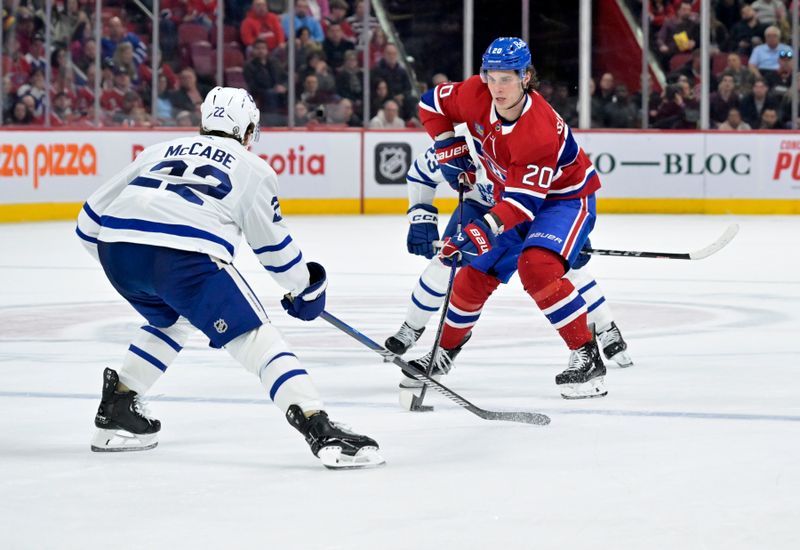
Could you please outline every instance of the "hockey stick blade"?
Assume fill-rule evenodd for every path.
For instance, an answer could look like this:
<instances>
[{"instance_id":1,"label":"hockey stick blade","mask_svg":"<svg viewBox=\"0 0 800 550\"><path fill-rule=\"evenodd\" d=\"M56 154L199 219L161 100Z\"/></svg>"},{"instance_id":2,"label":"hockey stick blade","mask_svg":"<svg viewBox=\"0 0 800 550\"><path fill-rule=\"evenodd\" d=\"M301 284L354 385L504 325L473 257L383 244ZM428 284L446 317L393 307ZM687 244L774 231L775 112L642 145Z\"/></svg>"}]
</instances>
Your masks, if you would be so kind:
<instances>
[{"instance_id":1,"label":"hockey stick blade","mask_svg":"<svg viewBox=\"0 0 800 550\"><path fill-rule=\"evenodd\" d=\"M605 249L584 248L580 253L585 254L611 256L632 257L665 259L698 260L706 258L716 253L730 243L739 231L739 224L731 224L718 239L709 245L699 250L693 252L683 253L656 252L644 251L615 250Z\"/></svg>"},{"instance_id":2,"label":"hockey stick blade","mask_svg":"<svg viewBox=\"0 0 800 550\"><path fill-rule=\"evenodd\" d=\"M332 325L398 366L408 375L428 385L436 391L467 410L483 419L490 420L498 420L528 424L541 425L546 425L550 423L550 418L546 415L539 413L524 411L492 411L483 409L476 406L456 393L429 376L423 371L413 366L380 345L362 333L324 310L319 316Z\"/></svg>"}]
</instances>

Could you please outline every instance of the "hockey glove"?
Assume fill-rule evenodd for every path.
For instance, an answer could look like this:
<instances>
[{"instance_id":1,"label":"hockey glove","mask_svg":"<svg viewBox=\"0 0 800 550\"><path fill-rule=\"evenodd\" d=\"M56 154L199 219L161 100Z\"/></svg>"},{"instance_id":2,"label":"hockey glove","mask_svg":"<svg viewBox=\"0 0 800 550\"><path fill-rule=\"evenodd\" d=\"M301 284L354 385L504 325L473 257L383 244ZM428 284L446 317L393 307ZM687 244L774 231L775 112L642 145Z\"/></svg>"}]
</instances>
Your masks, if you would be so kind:
<instances>
[{"instance_id":1,"label":"hockey glove","mask_svg":"<svg viewBox=\"0 0 800 550\"><path fill-rule=\"evenodd\" d=\"M310 275L309 286L297 295L286 294L281 301L282 306L290 316L306 321L311 321L320 315L325 308L327 280L325 270L323 266L315 262L308 262L307 267Z\"/></svg>"},{"instance_id":2,"label":"hockey glove","mask_svg":"<svg viewBox=\"0 0 800 550\"><path fill-rule=\"evenodd\" d=\"M429 259L433 258L434 254L433 242L439 239L438 224L438 209L431 205L419 203L411 207L407 212L410 225L407 238L407 244L408 252L412 254L423 256Z\"/></svg>"},{"instance_id":3,"label":"hockey glove","mask_svg":"<svg viewBox=\"0 0 800 550\"><path fill-rule=\"evenodd\" d=\"M478 218L470 223L460 232L451 238L447 238L444 243L440 255L443 258L449 258L460 252L464 264L469 264L472 259L489 251L495 245L495 235L487 222L482 218Z\"/></svg>"},{"instance_id":4,"label":"hockey glove","mask_svg":"<svg viewBox=\"0 0 800 550\"><path fill-rule=\"evenodd\" d=\"M435 155L443 175L451 187L457 191L461 185L471 189L476 181L476 172L477 168L471 157L468 145L464 137L458 136L435 141L434 145L436 153Z\"/></svg>"}]
</instances>

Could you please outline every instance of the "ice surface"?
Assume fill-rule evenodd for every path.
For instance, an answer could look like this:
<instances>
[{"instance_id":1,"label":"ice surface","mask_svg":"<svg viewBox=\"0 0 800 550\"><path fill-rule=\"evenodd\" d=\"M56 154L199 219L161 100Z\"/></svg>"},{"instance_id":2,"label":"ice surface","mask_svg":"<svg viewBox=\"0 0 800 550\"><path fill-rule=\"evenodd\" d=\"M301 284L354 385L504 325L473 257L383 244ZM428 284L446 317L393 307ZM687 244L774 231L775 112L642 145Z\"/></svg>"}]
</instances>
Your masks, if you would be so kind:
<instances>
[{"instance_id":1,"label":"ice surface","mask_svg":"<svg viewBox=\"0 0 800 550\"><path fill-rule=\"evenodd\" d=\"M107 283L99 266L82 249L70 223L0 225L0 548L90 548L473 549L795 549L800 547L800 401L797 382L800 359L799 217L601 216L592 238L596 248L690 251L712 242L733 220L741 224L741 232L725 250L703 261L682 261L597 257L588 264L607 294L637 366L627 369L609 368L607 398L577 402L561 400L552 378L565 366L569 354L516 280L495 294L446 384L483 408L538 410L553 416L548 428L483 421L432 392L427 400L438 410L425 414L403 413L396 405L397 369L321 320L305 324L288 317L278 305L280 292L249 252L236 261L321 389L332 417L378 439L388 466L377 470L336 472L325 470L269 400L258 382L223 351L209 349L200 337L194 338L153 390L149 407L164 424L158 449L142 453L98 454L88 451L104 366L117 366L140 319ZM426 260L406 254L404 216L377 217L290 217L288 221L307 258L323 262L329 271L329 311L380 342L401 324L410 291ZM411 358L426 352L435 332L430 328Z\"/></svg>"}]
</instances>

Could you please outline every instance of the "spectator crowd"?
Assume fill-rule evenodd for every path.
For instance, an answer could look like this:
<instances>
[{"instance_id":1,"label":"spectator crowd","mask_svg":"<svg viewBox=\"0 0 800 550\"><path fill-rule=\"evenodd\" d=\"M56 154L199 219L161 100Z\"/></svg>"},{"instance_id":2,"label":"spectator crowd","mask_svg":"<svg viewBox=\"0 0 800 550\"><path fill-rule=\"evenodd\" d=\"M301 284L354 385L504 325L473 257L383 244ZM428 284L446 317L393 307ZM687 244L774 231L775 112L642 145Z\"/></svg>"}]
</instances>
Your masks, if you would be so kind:
<instances>
[{"instance_id":1,"label":"spectator crowd","mask_svg":"<svg viewBox=\"0 0 800 550\"><path fill-rule=\"evenodd\" d=\"M43 1L1 0L3 33L2 64L3 123L9 125L94 126L97 119L101 126L198 126L203 95L216 84L217 47L223 49L224 84L248 88L261 110L263 125L286 126L290 107L298 126L331 125L347 127L362 127L365 60L372 86L368 126L382 128L402 128L419 126L416 113L417 95L401 62L398 48L390 43L373 15L368 17L370 35L367 60L360 42L366 7L364 0L296 0L294 21L295 65L289 68L288 48L290 24L286 0L224 1L225 19L223 44L217 44L217 0L161 0L158 20L160 54L155 102L152 106L152 21L134 2L104 0L100 45L95 42L94 0L57 0L53 5L50 24L51 49L46 51L46 14ZM95 74L98 55L100 66L100 112L95 112ZM294 86L296 103L289 107L289 89ZM46 77L47 58L52 68L49 89ZM45 104L50 98L49 121Z\"/></svg>"},{"instance_id":2,"label":"spectator crowd","mask_svg":"<svg viewBox=\"0 0 800 550\"><path fill-rule=\"evenodd\" d=\"M36 0L3 0L2 88L4 125L94 126L97 119L102 126L198 126L201 99L216 82L217 49L222 48L225 84L248 88L262 111L263 125L286 126L290 109L298 126L330 125L362 128L364 72L366 65L371 87L366 126L373 128L419 127L416 110L418 97L428 83L415 90L395 44L389 43L375 16L368 15L369 52L365 59L361 33L367 4L362 0L295 0L294 34L291 38L287 0L161 0L158 20L160 54L155 102L152 106L152 20L134 3L123 0L104 0L100 44L95 43L94 0L55 0L52 11L50 51L46 51L44 2ZM686 130L699 127L701 86L709 88L711 126L727 130L791 128L791 91L794 51L787 43L791 33L788 0L711 0L711 79L701 82L699 0L647 0L651 39L650 50L666 76L666 87L647 98L649 127ZM590 82L592 128L641 128L641 95L617 82L611 71ZM577 101L566 82L542 80L538 90L572 127L578 124ZM217 2L224 2L223 44L217 44ZM100 111L95 113L95 69L98 56L100 71ZM287 43L294 39L296 50L294 66L290 67ZM448 78L437 73L429 84L434 86ZM52 69L49 88L45 74L48 58ZM45 121L46 99L50 98L49 121ZM291 87L295 92L295 105L288 105Z\"/></svg>"}]
</instances>

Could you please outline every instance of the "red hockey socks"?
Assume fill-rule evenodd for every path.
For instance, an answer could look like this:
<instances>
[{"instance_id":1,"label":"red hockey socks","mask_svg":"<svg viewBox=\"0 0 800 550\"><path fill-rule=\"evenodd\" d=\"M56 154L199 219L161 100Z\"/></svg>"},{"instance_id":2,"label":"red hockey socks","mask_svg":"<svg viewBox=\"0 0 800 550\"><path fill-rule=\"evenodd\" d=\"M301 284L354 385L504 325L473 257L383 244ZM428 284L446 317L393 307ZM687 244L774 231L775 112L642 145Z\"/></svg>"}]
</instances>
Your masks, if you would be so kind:
<instances>
[{"instance_id":1,"label":"red hockey socks","mask_svg":"<svg viewBox=\"0 0 800 550\"><path fill-rule=\"evenodd\" d=\"M478 320L484 304L499 284L499 280L483 273L471 267L465 266L456 275L441 339L441 347L445 349L453 349L459 345Z\"/></svg>"},{"instance_id":2,"label":"red hockey socks","mask_svg":"<svg viewBox=\"0 0 800 550\"><path fill-rule=\"evenodd\" d=\"M518 271L525 290L534 300L551 323L557 330L570 349L577 349L590 341L592 337L587 324L587 311L585 302L570 281L564 277L565 269L562 258L552 251L540 248L528 248L521 254L518 264Z\"/></svg>"}]
</instances>

